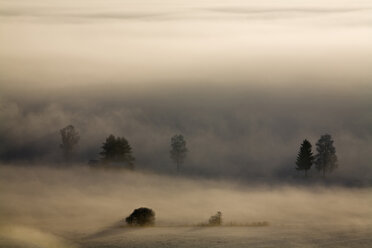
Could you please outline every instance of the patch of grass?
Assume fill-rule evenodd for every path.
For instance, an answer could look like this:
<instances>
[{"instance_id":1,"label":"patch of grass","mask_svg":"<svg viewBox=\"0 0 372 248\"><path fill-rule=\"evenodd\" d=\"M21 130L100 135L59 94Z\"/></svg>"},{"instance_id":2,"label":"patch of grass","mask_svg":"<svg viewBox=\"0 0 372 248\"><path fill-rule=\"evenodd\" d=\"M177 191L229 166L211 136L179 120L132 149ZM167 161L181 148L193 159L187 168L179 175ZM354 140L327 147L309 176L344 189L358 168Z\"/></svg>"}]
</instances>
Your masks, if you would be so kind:
<instances>
[{"instance_id":1,"label":"patch of grass","mask_svg":"<svg viewBox=\"0 0 372 248\"><path fill-rule=\"evenodd\" d=\"M258 221L256 222L247 222L243 223L237 222L229 222L224 224L224 226L230 226L234 227L232 226L241 227L260 227L269 226L269 222L265 221Z\"/></svg>"},{"instance_id":2,"label":"patch of grass","mask_svg":"<svg viewBox=\"0 0 372 248\"><path fill-rule=\"evenodd\" d=\"M263 227L271 225L268 223L270 222L265 221L249 222L240 223L242 222L236 222L230 221L232 222L227 222L218 226L229 227ZM198 227L212 227L216 226L209 223L199 223L195 225Z\"/></svg>"}]
</instances>

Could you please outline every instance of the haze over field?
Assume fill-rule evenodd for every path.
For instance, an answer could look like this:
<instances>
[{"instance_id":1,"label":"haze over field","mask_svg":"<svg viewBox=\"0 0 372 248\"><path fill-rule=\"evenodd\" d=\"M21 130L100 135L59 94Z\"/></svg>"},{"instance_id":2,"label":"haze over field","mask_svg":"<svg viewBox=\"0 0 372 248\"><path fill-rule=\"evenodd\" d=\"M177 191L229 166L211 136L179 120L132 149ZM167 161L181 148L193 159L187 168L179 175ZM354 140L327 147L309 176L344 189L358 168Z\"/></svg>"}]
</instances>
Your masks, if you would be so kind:
<instances>
[{"instance_id":1,"label":"haze over field","mask_svg":"<svg viewBox=\"0 0 372 248\"><path fill-rule=\"evenodd\" d=\"M19 247L51 247L48 243L61 245L55 247L140 247L155 246L186 247L192 245L203 245L213 246L217 243L231 247L270 245L274 244L278 247L322 247L334 243L340 247L348 247L352 244L356 247L368 247L371 241L372 226L371 189L351 189L335 187L327 188L317 186L311 187L267 187L263 186L249 187L221 180L199 180L122 171L104 171L81 168L54 169L47 166L35 166L31 169L26 167L2 166L0 170L0 187L2 191L0 198L0 248L10 244ZM139 206L152 207L156 213L156 227L149 227L144 230L118 227L118 222ZM223 223L227 227L197 227L197 223L205 223L211 215L220 210L223 215ZM250 223L268 221L269 226L254 227ZM243 227L229 227L230 222Z\"/></svg>"},{"instance_id":2,"label":"haze over field","mask_svg":"<svg viewBox=\"0 0 372 248\"><path fill-rule=\"evenodd\" d=\"M145 247L153 244L160 247L246 247L370 247L372 228L371 188L372 177L372 2L368 0L276 0L228 0L139 0L135 1L123 0L0 0L0 247ZM314 155L320 135L332 134L339 166L324 178L313 166L305 177L294 168L300 145L306 138L312 143ZM126 138L133 150L135 172L88 169L87 161L101 159L102 144L110 134ZM143 206L153 208L156 213L155 228L143 229L118 228L117 222L128 216L134 209ZM60 129L72 124L80 136L73 158L67 164L60 146L61 142ZM171 136L181 133L186 141L188 152L179 172L170 157ZM243 226L208 228L197 226L220 210L225 224L232 222ZM248 223L268 221L269 226L255 228Z\"/></svg>"}]
</instances>

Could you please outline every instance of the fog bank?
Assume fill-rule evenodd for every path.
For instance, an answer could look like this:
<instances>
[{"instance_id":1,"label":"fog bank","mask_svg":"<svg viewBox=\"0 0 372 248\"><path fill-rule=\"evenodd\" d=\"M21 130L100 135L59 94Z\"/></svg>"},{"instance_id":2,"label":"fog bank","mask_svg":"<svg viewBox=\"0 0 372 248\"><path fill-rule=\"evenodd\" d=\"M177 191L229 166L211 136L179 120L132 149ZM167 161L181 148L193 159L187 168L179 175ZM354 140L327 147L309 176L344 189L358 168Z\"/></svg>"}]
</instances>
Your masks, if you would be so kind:
<instances>
[{"instance_id":1,"label":"fog bank","mask_svg":"<svg viewBox=\"0 0 372 248\"><path fill-rule=\"evenodd\" d=\"M107 171L84 168L66 169L55 169L45 166L23 167L1 166L1 202L2 224L34 225L52 230L84 232L113 224L130 214L134 208L145 206L153 208L156 213L156 225L190 225L205 221L213 214L218 211L222 211L225 222L236 222L245 223L257 221L268 221L274 225L292 223L303 225L314 223L321 224L327 223L348 225L371 224L371 205L370 189L349 189L336 187L326 188L314 185L310 187L270 186L246 186L221 180L189 179L177 176L163 176L125 171Z\"/></svg>"},{"instance_id":2,"label":"fog bank","mask_svg":"<svg viewBox=\"0 0 372 248\"><path fill-rule=\"evenodd\" d=\"M295 177L294 163L300 143L306 138L314 145L321 134L330 133L334 139L340 166L332 177L354 184L369 184L372 177L371 161L372 137L372 76L370 68L372 61L371 5L370 1L235 1L135 1L35 1L31 4L24 0L12 1L2 0L0 6L0 30L1 34L0 61L0 160L7 162L37 162L55 163L61 161L58 131L71 123L82 134L76 160L83 163L98 157L101 144L109 134L127 137L134 150L138 169L151 170L168 174L174 172L174 167L169 158L169 138L179 132L185 136L190 152L183 169L184 174L212 177L273 178ZM318 176L313 170L311 176Z\"/></svg>"}]
</instances>

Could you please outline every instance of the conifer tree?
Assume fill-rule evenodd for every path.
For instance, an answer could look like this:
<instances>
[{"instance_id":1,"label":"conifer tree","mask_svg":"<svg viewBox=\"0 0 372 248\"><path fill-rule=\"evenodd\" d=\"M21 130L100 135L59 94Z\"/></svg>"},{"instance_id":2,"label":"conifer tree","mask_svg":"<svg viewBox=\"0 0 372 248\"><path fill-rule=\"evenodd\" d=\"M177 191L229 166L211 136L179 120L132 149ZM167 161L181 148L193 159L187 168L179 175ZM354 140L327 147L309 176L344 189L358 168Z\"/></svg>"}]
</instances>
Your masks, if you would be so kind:
<instances>
[{"instance_id":1,"label":"conifer tree","mask_svg":"<svg viewBox=\"0 0 372 248\"><path fill-rule=\"evenodd\" d=\"M312 146L310 142L306 139L305 139L301 145L299 152L297 157L296 164L297 165L296 170L301 170L305 171L305 176L307 176L307 172L311 167L313 163L314 159L314 157L312 153Z\"/></svg>"}]
</instances>

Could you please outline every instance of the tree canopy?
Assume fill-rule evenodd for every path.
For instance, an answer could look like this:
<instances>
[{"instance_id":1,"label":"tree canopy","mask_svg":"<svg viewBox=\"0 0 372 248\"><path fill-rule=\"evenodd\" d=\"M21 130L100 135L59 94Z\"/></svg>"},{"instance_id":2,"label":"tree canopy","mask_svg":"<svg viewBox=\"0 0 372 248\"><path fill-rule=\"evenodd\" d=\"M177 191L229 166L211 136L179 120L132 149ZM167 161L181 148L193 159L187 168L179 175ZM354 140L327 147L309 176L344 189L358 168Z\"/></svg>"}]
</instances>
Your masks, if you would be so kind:
<instances>
[{"instance_id":1,"label":"tree canopy","mask_svg":"<svg viewBox=\"0 0 372 248\"><path fill-rule=\"evenodd\" d=\"M334 142L332 139L331 135L327 134L323 135L322 135L316 144L316 147L317 153L315 157L315 162L316 168L317 170L322 172L324 177L326 173L329 173L333 171L338 166L337 161L336 150L333 144Z\"/></svg>"},{"instance_id":2,"label":"tree canopy","mask_svg":"<svg viewBox=\"0 0 372 248\"><path fill-rule=\"evenodd\" d=\"M60 130L60 131L62 142L60 145L61 150L62 148L63 155L66 160L70 160L75 148L77 145L80 139L79 133L76 131L73 125L69 125Z\"/></svg>"},{"instance_id":3,"label":"tree canopy","mask_svg":"<svg viewBox=\"0 0 372 248\"><path fill-rule=\"evenodd\" d=\"M103 144L102 147L102 151L100 154L102 157L102 161L108 163L125 163L131 169L135 168L134 167L134 161L135 159L132 154L132 149L127 140L123 137L115 137L114 135L110 135Z\"/></svg>"},{"instance_id":4,"label":"tree canopy","mask_svg":"<svg viewBox=\"0 0 372 248\"><path fill-rule=\"evenodd\" d=\"M172 160L176 163L177 168L177 172L179 172L180 166L184 161L184 160L186 157L188 150L186 146L186 142L183 136L181 135L174 135L171 139L171 145L170 156Z\"/></svg>"},{"instance_id":5,"label":"tree canopy","mask_svg":"<svg viewBox=\"0 0 372 248\"><path fill-rule=\"evenodd\" d=\"M297 157L296 164L297 165L296 170L301 170L305 171L305 176L307 175L307 171L311 168L312 164L313 164L314 158L312 151L312 146L310 142L306 139L305 139L301 145L299 152Z\"/></svg>"}]
</instances>

